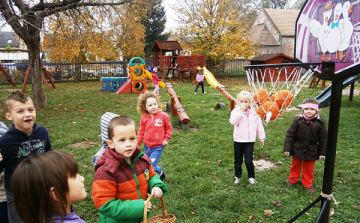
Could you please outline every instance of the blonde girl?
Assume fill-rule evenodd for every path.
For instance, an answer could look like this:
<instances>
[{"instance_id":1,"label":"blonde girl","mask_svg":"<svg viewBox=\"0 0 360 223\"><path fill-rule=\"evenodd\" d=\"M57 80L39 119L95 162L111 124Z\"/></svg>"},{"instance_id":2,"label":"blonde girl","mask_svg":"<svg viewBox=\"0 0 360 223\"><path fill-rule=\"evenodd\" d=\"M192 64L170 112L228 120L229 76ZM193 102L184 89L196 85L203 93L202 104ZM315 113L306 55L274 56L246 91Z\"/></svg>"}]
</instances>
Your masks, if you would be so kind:
<instances>
[{"instance_id":1,"label":"blonde girl","mask_svg":"<svg viewBox=\"0 0 360 223\"><path fill-rule=\"evenodd\" d=\"M243 157L245 157L245 164L247 169L248 175L248 179L251 185L257 183L255 179L255 174L253 160L253 156L254 144L257 136L260 141L260 146L263 147L265 139L265 133L263 125L260 116L256 113L255 109L251 105L252 101L252 97L250 92L246 91L241 91L237 97L237 106L233 110L230 117L229 121L234 127L233 138L234 136L234 158L235 180L234 184L238 184L242 175L242 169Z\"/></svg>"},{"instance_id":2,"label":"blonde girl","mask_svg":"<svg viewBox=\"0 0 360 223\"><path fill-rule=\"evenodd\" d=\"M159 99L157 95L152 92L147 91L140 95L138 99L137 108L138 112L142 115L140 122L140 127L138 133L138 137L137 148L141 145L142 141L144 141L145 154L150 157L153 166L155 170L160 176L161 180L165 179L166 175L160 166L158 166L158 163L163 151L164 147L168 145L168 142L171 137L172 131L172 126L168 115L159 108Z\"/></svg>"},{"instance_id":3,"label":"blonde girl","mask_svg":"<svg viewBox=\"0 0 360 223\"><path fill-rule=\"evenodd\" d=\"M46 153L33 155L28 157L20 163L14 172L11 183L14 196L15 204L17 211L23 222L30 223L86 223L76 215L74 210L73 203L85 199L87 195L84 186L84 178L78 174L78 165L75 159L66 152L53 150Z\"/></svg>"}]
</instances>

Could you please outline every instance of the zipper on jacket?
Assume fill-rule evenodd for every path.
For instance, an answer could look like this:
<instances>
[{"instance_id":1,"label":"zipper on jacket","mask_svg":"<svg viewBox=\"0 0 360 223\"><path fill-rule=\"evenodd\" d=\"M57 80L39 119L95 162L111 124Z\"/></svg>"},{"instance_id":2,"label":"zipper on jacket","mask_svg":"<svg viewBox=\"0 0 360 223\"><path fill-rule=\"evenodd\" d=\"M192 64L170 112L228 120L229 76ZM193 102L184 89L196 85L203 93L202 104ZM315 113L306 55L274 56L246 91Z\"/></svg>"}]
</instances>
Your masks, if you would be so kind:
<instances>
[{"instance_id":1,"label":"zipper on jacket","mask_svg":"<svg viewBox=\"0 0 360 223\"><path fill-rule=\"evenodd\" d=\"M135 158L130 165L133 176L136 182L136 187L139 197L139 199L142 199L141 193L139 187L139 183L134 167L135 163L139 158L139 156L137 157ZM140 155L142 153L138 154Z\"/></svg>"}]
</instances>

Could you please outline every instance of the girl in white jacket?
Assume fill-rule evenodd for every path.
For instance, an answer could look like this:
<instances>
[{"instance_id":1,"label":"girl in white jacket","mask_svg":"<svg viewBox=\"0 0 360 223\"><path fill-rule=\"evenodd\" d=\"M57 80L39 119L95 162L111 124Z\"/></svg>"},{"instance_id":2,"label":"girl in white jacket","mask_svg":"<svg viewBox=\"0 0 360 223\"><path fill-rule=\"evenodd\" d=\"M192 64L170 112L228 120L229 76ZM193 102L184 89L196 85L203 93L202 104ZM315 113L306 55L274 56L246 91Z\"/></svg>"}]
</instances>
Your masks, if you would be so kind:
<instances>
[{"instance_id":1,"label":"girl in white jacket","mask_svg":"<svg viewBox=\"0 0 360 223\"><path fill-rule=\"evenodd\" d=\"M237 97L237 105L232 112L229 120L232 125L234 125L234 158L235 180L234 184L238 184L242 175L242 170L243 156L245 156L245 164L248 172L248 176L250 184L254 184L258 182L255 179L255 174L253 160L253 155L254 143L256 140L256 135L260 141L260 146L263 147L265 139L265 133L263 125L260 116L256 113L255 109L251 106L251 102L252 98L250 92L246 91L241 91Z\"/></svg>"}]
</instances>

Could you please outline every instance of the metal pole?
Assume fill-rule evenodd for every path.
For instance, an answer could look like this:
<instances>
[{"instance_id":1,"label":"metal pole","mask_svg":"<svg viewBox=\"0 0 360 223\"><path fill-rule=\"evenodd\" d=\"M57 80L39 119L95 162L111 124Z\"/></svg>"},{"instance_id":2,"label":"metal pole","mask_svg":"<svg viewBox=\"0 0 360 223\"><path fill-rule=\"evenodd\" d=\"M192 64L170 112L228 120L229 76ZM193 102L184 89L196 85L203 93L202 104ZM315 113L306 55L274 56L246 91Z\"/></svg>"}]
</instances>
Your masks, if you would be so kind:
<instances>
[{"instance_id":1,"label":"metal pole","mask_svg":"<svg viewBox=\"0 0 360 223\"><path fill-rule=\"evenodd\" d=\"M342 80L334 79L332 81L330 109L329 115L328 134L326 152L326 156L324 168L323 183L322 192L327 195L330 195L332 192L333 181L335 161L337 140L338 134L339 123L341 102L342 88ZM323 223L328 223L329 221L330 206L331 202L325 207L323 217L320 222ZM321 202L321 209L327 199L327 198L322 197Z\"/></svg>"}]
</instances>

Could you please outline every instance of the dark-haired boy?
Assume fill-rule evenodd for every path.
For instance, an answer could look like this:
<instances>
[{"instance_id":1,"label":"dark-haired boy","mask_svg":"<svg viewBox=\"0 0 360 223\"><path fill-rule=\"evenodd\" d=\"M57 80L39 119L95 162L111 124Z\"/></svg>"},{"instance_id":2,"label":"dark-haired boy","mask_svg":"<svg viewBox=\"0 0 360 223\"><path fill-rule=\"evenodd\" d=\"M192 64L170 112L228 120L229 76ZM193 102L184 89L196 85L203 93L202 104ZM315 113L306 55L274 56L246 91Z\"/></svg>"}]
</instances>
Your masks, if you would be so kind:
<instances>
[{"instance_id":1,"label":"dark-haired boy","mask_svg":"<svg viewBox=\"0 0 360 223\"><path fill-rule=\"evenodd\" d=\"M0 163L0 173L5 169L5 190L6 194L9 218L9 223L17 223L22 222L16 211L10 184L11 178L14 171L18 164L29 155L34 154L43 153L52 149L48 132L44 127L40 126L35 123L36 117L36 111L32 99L27 95L19 91L17 91L10 94L7 98L5 103L7 112L5 117L14 123L12 125L9 129L0 139L0 151L3 159Z\"/></svg>"}]
</instances>

